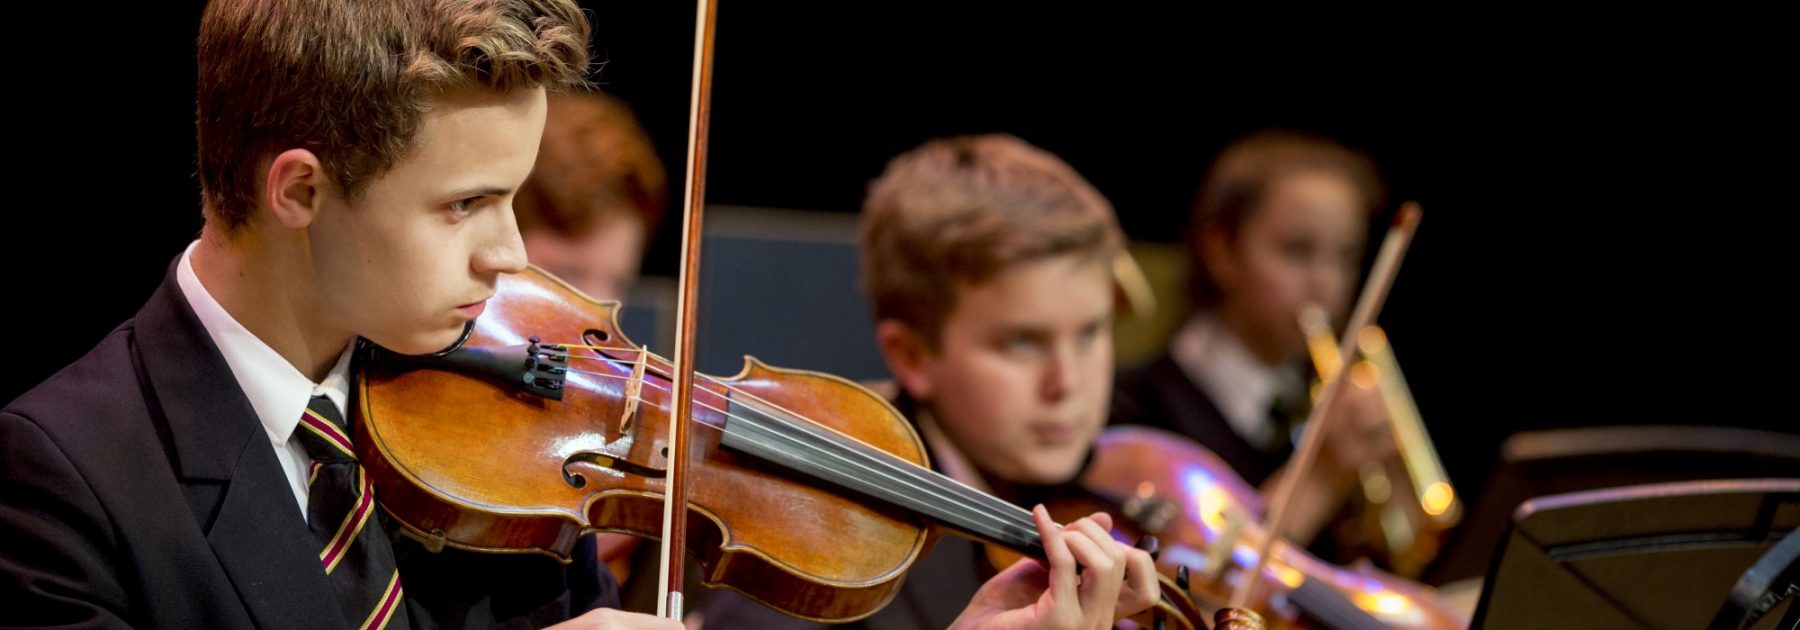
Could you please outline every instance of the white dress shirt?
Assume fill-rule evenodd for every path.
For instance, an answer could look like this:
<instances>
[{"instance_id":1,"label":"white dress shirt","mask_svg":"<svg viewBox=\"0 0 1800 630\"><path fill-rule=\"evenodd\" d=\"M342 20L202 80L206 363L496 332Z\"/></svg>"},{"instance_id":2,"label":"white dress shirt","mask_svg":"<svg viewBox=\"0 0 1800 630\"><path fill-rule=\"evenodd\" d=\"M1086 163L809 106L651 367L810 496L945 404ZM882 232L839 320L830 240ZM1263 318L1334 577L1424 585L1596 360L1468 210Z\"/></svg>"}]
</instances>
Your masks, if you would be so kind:
<instances>
[{"instance_id":1,"label":"white dress shirt","mask_svg":"<svg viewBox=\"0 0 1800 630\"><path fill-rule=\"evenodd\" d=\"M267 435L303 515L308 511L307 471L311 460L294 434L303 413L314 396L328 396L343 418L350 387L349 361L353 344L347 346L323 382L315 383L268 345L244 327L221 306L201 282L193 268L192 257L199 241L194 241L178 262L177 280L190 306L226 361L238 385L247 397Z\"/></svg>"}]
</instances>

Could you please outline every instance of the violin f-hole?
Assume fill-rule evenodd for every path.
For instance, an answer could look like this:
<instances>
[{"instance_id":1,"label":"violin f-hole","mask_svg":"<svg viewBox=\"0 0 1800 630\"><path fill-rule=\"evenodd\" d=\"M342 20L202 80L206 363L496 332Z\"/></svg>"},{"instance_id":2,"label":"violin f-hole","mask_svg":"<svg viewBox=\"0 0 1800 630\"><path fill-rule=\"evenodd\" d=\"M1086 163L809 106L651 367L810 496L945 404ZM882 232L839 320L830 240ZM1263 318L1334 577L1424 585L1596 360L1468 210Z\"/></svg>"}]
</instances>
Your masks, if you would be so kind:
<instances>
[{"instance_id":1,"label":"violin f-hole","mask_svg":"<svg viewBox=\"0 0 1800 630\"><path fill-rule=\"evenodd\" d=\"M571 471L571 465L580 461L625 474L651 478L662 478L666 476L666 471L646 466L605 454L591 451L579 451L566 457L561 467L561 473L566 484L575 489L583 488L587 483L586 477L579 473Z\"/></svg>"}]
</instances>

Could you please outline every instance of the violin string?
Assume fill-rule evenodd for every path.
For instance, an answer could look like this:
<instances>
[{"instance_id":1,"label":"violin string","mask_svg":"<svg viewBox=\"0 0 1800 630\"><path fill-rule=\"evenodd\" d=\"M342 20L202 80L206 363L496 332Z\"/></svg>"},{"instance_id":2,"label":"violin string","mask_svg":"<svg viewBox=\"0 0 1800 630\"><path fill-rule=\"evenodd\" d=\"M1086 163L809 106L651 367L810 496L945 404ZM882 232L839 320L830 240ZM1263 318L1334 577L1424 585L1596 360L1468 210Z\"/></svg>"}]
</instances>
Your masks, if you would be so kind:
<instances>
[{"instance_id":1,"label":"violin string","mask_svg":"<svg viewBox=\"0 0 1800 630\"><path fill-rule=\"evenodd\" d=\"M762 398L751 392L743 390L703 374L696 374L697 378L727 390L733 394L742 396L747 400L764 405L823 428L830 430L830 428L784 406ZM613 357L603 353L615 351L644 354L648 357L662 358L642 348L612 348L588 345L556 344L566 348L590 349L602 354L592 357L571 354L570 359L597 360L607 362L622 366L636 366L635 361ZM862 442L853 436L843 435L844 439ZM726 397L713 393L722 398Z\"/></svg>"},{"instance_id":2,"label":"violin string","mask_svg":"<svg viewBox=\"0 0 1800 630\"><path fill-rule=\"evenodd\" d=\"M964 497L946 496L937 492L931 483L920 484L918 479L897 478L891 464L885 472L852 457L830 452L819 446L807 443L792 437L776 434L795 446L828 456L910 488L942 503L945 507L964 510L972 516L999 519L1003 528L1008 524L1005 514L984 513L980 506L969 505ZM1293 594L1296 604L1308 612L1332 619L1349 628L1380 627L1379 623L1369 627L1366 622L1373 621L1366 612L1340 597L1331 597L1338 594L1304 586ZM757 423L759 419L736 414L696 399L696 405L719 414L727 419L748 423ZM614 380L631 381L632 377L603 372L573 369L569 372ZM796 430L807 432L808 428L786 423L783 419L759 411L758 413ZM618 364L620 360L607 357L581 357ZM665 392L669 390L645 379L645 384L655 390ZM727 401L728 397L710 390L698 390ZM996 538L1004 537L996 529L988 533ZM720 430L725 433L733 433L728 424ZM939 475L938 479L955 482L950 478ZM650 402L641 396L635 397L641 402ZM1015 520L1011 524L1016 527L1023 526ZM736 435L748 437L744 432L735 432ZM914 469L919 468L908 463L903 465ZM1004 504L1009 508L1020 510L1015 506Z\"/></svg>"},{"instance_id":3,"label":"violin string","mask_svg":"<svg viewBox=\"0 0 1800 630\"><path fill-rule=\"evenodd\" d=\"M829 431L842 439L859 443L871 449L875 447L777 403L762 398L751 392L740 389L706 375L695 373L697 378L726 390L735 396L742 396L745 400L766 406L820 429ZM937 475L941 483L946 482L953 486L952 491L963 496L965 500L987 504L990 509L1012 512L1014 517L1027 521L1031 519L1029 511L975 489L960 481L944 475ZM566 348L590 349L600 354L592 358L573 354L570 358L605 361L622 367L635 366L636 362L610 356L605 353L616 351L641 353L647 357L661 358L644 348L616 348L577 344L551 344ZM779 418L771 417L789 428L811 433L817 433L808 428L795 425ZM704 389L718 398L728 401L733 399ZM664 391L669 391L663 388L655 388Z\"/></svg>"},{"instance_id":4,"label":"violin string","mask_svg":"<svg viewBox=\"0 0 1800 630\"><path fill-rule=\"evenodd\" d=\"M618 351L643 354L649 357L662 358L643 348L614 348L588 345L568 344L554 344L566 348L576 348L594 350L601 355L592 357L571 354L570 359L599 360L622 366L635 366L636 362L610 356L604 353ZM750 401L761 404L827 429L829 428L805 416L774 402L762 398L751 392L743 390L709 376L696 373L697 378L725 389ZM852 436L842 435L846 439L860 441Z\"/></svg>"},{"instance_id":5,"label":"violin string","mask_svg":"<svg viewBox=\"0 0 1800 630\"><path fill-rule=\"evenodd\" d=\"M1009 516L1013 527L1024 527L1022 523L1029 519L1029 513L985 494L970 496L957 492L957 488L944 488L944 482L954 480L906 462L875 460L878 464L887 468L891 473L909 477L912 482L908 487L925 492L950 507L968 510L970 514L1007 521ZM795 425L780 418L752 408L762 418L741 416L719 408L697 399L695 404L731 419L754 425L764 418L832 444L832 438L803 426ZM627 377L604 373L577 371L605 378L631 380ZM800 442L800 446L824 453L821 447ZM724 431L742 437L749 437L746 433L730 431L728 422ZM998 506L1000 515L982 514L984 506L987 512L994 512ZM660 391L668 391L652 383L651 387ZM849 462L843 456L834 456L836 460ZM944 496L939 490L950 492L953 496ZM880 452L884 456L892 458L891 454ZM868 471L868 465L858 465ZM856 456L855 451L846 451Z\"/></svg>"},{"instance_id":6,"label":"violin string","mask_svg":"<svg viewBox=\"0 0 1800 630\"><path fill-rule=\"evenodd\" d=\"M873 458L840 446L841 453L834 453L815 444L810 444L790 436L780 436L795 445L905 485L919 495L936 500L942 508L963 511L967 516L981 520L997 521L1002 529L1008 526L1034 531L1035 525L1030 525L1030 514L1022 508L974 490L949 477L922 468L909 462L900 461L884 451L879 452L896 461ZM719 414L728 419L761 426L760 422L765 419L824 441L828 444L834 441L832 437L753 408L761 418L742 416L714 406L696 398L694 404ZM633 378L609 373L570 369L574 373L627 381ZM753 437L743 432L733 432L728 422L721 431L741 437ZM659 391L669 391L650 381L648 386ZM654 403L640 396L635 397L638 401ZM715 396L727 400L723 395L708 391ZM945 481L960 487L947 487ZM993 534L997 538L1003 538L1005 534ZM798 417L814 425L812 420ZM876 470L877 465L887 471Z\"/></svg>"},{"instance_id":7,"label":"violin string","mask_svg":"<svg viewBox=\"0 0 1800 630\"><path fill-rule=\"evenodd\" d=\"M824 454L906 486L937 499L952 508L960 508L973 515L1005 519L1009 514L983 514L982 505L971 505L968 496L945 496L932 490L946 480L982 498L991 499L1008 509L1003 512L1018 512L1030 517L1023 509L980 492L952 478L927 471L937 478L922 484L915 475L900 474L913 479L895 479L892 462L880 462L891 469L885 474L866 463L860 463L843 455L830 453L818 445L812 445L791 437L780 435L796 446ZM1301 588L1294 594L1297 604L1314 612L1338 620L1347 627L1362 628L1374 620L1367 613L1341 597L1325 597L1315 588ZM636 353L652 357L657 356L642 348L619 348L569 344L561 344L566 348L589 349L601 354L594 356L570 355L571 360L601 361L619 367L635 367L635 361L610 356L606 353ZM856 438L842 434L807 417L748 392L704 375L696 374L702 379L747 399L767 406L851 440ZM738 415L699 400L697 394L694 404L719 414L729 420L754 423L759 420ZM794 424L759 410L758 414L792 429L831 441L830 437L823 436L807 427ZM569 372L630 382L635 378L610 373L569 368ZM696 389L728 403L731 397L709 389ZM644 384L658 391L669 392L648 378L642 378ZM920 468L907 462L900 465L913 469ZM721 432L731 433L728 422ZM649 402L640 395L636 398L641 402ZM1017 514L1010 514L1017 525ZM736 432L740 437L747 434Z\"/></svg>"},{"instance_id":8,"label":"violin string","mask_svg":"<svg viewBox=\"0 0 1800 630\"><path fill-rule=\"evenodd\" d=\"M724 389L749 401L761 404L827 430L833 429L777 403L762 398L751 392L736 387L703 374L696 374L696 377ZM624 367L635 366L637 362L610 356L603 353L619 350L629 353L642 353L650 357L661 358L641 348L624 348L618 349L587 345L557 344L565 348L578 348L594 350L603 354L592 357L571 354L570 359L596 360L603 361ZM863 442L853 436L846 435L839 433L844 439ZM729 400L731 398L706 390L720 398Z\"/></svg>"},{"instance_id":9,"label":"violin string","mask_svg":"<svg viewBox=\"0 0 1800 630\"><path fill-rule=\"evenodd\" d=\"M622 375L605 372L566 368L567 373L595 376L629 382L637 379L631 376ZM660 386L654 381L644 377L642 381L645 386L657 391L666 392L670 390L666 387ZM718 392L707 389L696 389L696 393L705 393L728 402L730 398ZM639 402L648 402L640 396Z\"/></svg>"},{"instance_id":10,"label":"violin string","mask_svg":"<svg viewBox=\"0 0 1800 630\"><path fill-rule=\"evenodd\" d=\"M862 470L857 478L864 478L868 475L878 476L915 492L915 499L922 497L938 500L938 510L950 509L949 515L961 509L965 520L959 524L954 517L940 514L935 517L980 533L984 528L980 521L986 521L986 534L997 541L1017 544L1035 539L1033 528L1024 526L1004 513L981 509L977 506L957 501L958 496L944 494L945 488L917 474L924 469L908 464L896 464L890 459L872 457L844 448L830 449L826 445L810 444L794 436L772 431L772 436L786 441L794 446ZM930 503L913 509L929 515ZM1013 532L1005 531L1008 526L1014 528Z\"/></svg>"}]
</instances>

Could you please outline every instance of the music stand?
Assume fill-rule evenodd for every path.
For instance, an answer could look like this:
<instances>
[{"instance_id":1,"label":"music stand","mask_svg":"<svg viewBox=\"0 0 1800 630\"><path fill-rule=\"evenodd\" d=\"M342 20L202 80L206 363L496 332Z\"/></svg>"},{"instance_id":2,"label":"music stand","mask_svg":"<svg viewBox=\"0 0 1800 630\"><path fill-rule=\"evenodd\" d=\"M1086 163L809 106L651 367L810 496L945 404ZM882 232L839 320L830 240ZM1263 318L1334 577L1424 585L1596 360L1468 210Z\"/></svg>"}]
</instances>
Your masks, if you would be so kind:
<instances>
[{"instance_id":1,"label":"music stand","mask_svg":"<svg viewBox=\"0 0 1800 630\"><path fill-rule=\"evenodd\" d=\"M1548 496L1528 501L1517 510L1488 575L1474 619L1474 628L1705 628L1742 574L1784 536L1800 527L1800 479L1758 479L1667 483Z\"/></svg>"},{"instance_id":2,"label":"music stand","mask_svg":"<svg viewBox=\"0 0 1800 630\"><path fill-rule=\"evenodd\" d=\"M1495 547L1500 544L1516 509L1527 499L1566 493L1645 484L1718 479L1786 478L1800 476L1800 435L1730 427L1653 425L1568 428L1515 434L1504 442L1499 460L1484 490L1464 495L1473 499L1462 523L1452 532L1439 559L1426 574L1426 582L1439 585L1483 576L1491 566Z\"/></svg>"}]
</instances>

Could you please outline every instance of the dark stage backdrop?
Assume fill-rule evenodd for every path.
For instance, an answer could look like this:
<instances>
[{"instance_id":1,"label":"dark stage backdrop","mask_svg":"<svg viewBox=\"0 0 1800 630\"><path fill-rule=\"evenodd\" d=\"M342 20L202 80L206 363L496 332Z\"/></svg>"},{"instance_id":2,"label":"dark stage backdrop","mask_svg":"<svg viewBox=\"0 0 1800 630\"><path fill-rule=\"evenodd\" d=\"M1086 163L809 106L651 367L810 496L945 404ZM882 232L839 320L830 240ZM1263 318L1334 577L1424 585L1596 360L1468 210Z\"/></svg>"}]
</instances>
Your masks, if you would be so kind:
<instances>
[{"instance_id":1,"label":"dark stage backdrop","mask_svg":"<svg viewBox=\"0 0 1800 630\"><path fill-rule=\"evenodd\" d=\"M1478 484L1502 435L1523 428L1640 422L1734 424L1793 430L1791 339L1784 299L1791 290L1792 99L1773 93L1791 78L1791 55L1754 28L1757 16L1494 15L1166 12L1117 4L1047 9L1043 3L1009 3L972 10L946 3L796 5L729 1L720 11L710 200L721 204L854 213L866 184L892 155L936 135L998 131L1011 132L1063 156L1112 199L1133 239L1170 242L1180 230L1196 183L1210 156L1232 138L1261 127L1281 126L1327 134L1372 154L1384 169L1394 200L1421 200L1427 216L1383 317L1454 478ZM0 400L9 400L82 353L138 307L201 224L193 164L193 43L200 8L163 2L71 8L47 2L12 20L8 205L1 216L11 366L0 377ZM683 161L693 10L679 2L593 2L601 86L634 104L675 173ZM666 228L651 250L648 273L672 272L677 235Z\"/></svg>"}]
</instances>

